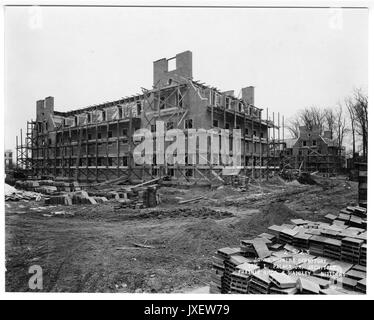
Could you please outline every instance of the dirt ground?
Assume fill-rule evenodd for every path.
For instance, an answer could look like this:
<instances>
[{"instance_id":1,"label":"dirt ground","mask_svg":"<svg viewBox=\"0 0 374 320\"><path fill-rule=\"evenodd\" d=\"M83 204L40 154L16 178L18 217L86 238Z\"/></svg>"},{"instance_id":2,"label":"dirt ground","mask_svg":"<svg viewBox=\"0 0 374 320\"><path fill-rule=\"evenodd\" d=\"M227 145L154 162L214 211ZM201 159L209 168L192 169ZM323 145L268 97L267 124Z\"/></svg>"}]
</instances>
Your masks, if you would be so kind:
<instances>
[{"instance_id":1,"label":"dirt ground","mask_svg":"<svg viewBox=\"0 0 374 320\"><path fill-rule=\"evenodd\" d=\"M319 185L301 185L297 182L286 183L278 178L269 181L255 184L245 191L228 186L224 186L214 190L193 188L188 189L160 188L162 204L155 209L115 209L116 202L95 205L55 206L44 206L42 202L28 201L6 202L6 292L31 291L28 287L30 265L40 265L43 271L43 292L157 292L161 293L186 292L209 285L210 279L211 257L217 249L227 246L238 246L240 240L256 235L266 230L269 225L285 223L295 217L318 221L328 213L336 213L348 204L356 201L358 184L340 179L321 179ZM199 196L205 196L200 202L178 205L179 201ZM64 214L50 216L63 210Z\"/></svg>"}]
</instances>

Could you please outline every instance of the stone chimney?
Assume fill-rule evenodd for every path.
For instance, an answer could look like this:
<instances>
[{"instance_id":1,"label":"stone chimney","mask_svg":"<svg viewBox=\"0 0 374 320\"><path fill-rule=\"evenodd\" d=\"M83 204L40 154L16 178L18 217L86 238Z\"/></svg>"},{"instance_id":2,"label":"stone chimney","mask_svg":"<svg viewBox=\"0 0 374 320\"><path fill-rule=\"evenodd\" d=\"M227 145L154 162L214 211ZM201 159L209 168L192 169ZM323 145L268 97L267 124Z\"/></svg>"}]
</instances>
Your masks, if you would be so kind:
<instances>
[{"instance_id":1,"label":"stone chimney","mask_svg":"<svg viewBox=\"0 0 374 320\"><path fill-rule=\"evenodd\" d=\"M242 99L247 103L251 105L253 105L255 104L254 95L254 88L253 86L249 86L249 87L242 88Z\"/></svg>"},{"instance_id":2,"label":"stone chimney","mask_svg":"<svg viewBox=\"0 0 374 320\"><path fill-rule=\"evenodd\" d=\"M333 137L332 132L333 131L327 130L329 131L324 131L323 137L325 138L332 139L332 135Z\"/></svg>"},{"instance_id":3,"label":"stone chimney","mask_svg":"<svg viewBox=\"0 0 374 320\"><path fill-rule=\"evenodd\" d=\"M182 79L178 76L184 77L182 78L192 79L192 51L186 51L176 55L175 57L169 59L163 58L159 60L153 62L153 66L154 70L153 75L153 82L155 87L163 87L171 84L174 77L179 83ZM169 70L168 64L170 60L172 60L175 59L176 65L176 70Z\"/></svg>"}]
</instances>

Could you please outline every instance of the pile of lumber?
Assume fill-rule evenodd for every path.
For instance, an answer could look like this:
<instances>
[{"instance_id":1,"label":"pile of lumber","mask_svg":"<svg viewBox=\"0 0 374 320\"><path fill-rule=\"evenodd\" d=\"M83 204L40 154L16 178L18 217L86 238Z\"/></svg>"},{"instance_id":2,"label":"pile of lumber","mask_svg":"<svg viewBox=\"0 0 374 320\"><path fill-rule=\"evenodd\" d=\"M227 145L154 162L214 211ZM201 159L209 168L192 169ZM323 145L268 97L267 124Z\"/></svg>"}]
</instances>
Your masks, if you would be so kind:
<instances>
[{"instance_id":1,"label":"pile of lumber","mask_svg":"<svg viewBox=\"0 0 374 320\"><path fill-rule=\"evenodd\" d=\"M324 217L331 222L334 222L338 224L344 223L346 225L359 228L367 229L367 209L362 207L356 206L348 206L344 209L340 210L339 214L337 215L329 214Z\"/></svg>"},{"instance_id":2,"label":"pile of lumber","mask_svg":"<svg viewBox=\"0 0 374 320\"><path fill-rule=\"evenodd\" d=\"M20 181L16 181L15 186L18 189L36 192L39 193L48 194L52 195L53 194L57 194L60 192L67 192L80 191L81 189L78 182L73 182L46 180L27 180L23 181L19 180Z\"/></svg>"},{"instance_id":3,"label":"pile of lumber","mask_svg":"<svg viewBox=\"0 0 374 320\"><path fill-rule=\"evenodd\" d=\"M366 293L366 250L367 234L365 229L349 226L348 221L336 223L316 222L300 219L296 219L287 224L270 226L267 233L263 233L251 239L241 240L239 248L223 248L218 250L213 258L212 271L211 293L240 294L339 294ZM360 208L355 208L355 212L365 212Z\"/></svg>"}]
</instances>

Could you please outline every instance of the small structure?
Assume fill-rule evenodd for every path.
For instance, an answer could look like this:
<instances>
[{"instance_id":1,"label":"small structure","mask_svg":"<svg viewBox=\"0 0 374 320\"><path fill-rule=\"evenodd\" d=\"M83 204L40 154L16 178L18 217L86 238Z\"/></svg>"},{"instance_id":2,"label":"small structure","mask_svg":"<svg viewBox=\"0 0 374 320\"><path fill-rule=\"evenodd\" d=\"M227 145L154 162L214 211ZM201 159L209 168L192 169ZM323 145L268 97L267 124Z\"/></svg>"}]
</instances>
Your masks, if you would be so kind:
<instances>
[{"instance_id":1,"label":"small structure","mask_svg":"<svg viewBox=\"0 0 374 320\"><path fill-rule=\"evenodd\" d=\"M5 171L7 171L13 169L13 151L11 150L5 150L4 153L4 157L5 165L4 163Z\"/></svg>"},{"instance_id":2,"label":"small structure","mask_svg":"<svg viewBox=\"0 0 374 320\"><path fill-rule=\"evenodd\" d=\"M299 129L299 137L295 139L291 139L285 140L284 162L291 168L300 168L305 171L312 172L318 171L327 175L333 175L339 172L344 167L345 159L345 148L339 145L336 139L333 139L332 131L324 131L323 133L320 127L315 126L309 129L305 126L301 126Z\"/></svg>"}]
</instances>

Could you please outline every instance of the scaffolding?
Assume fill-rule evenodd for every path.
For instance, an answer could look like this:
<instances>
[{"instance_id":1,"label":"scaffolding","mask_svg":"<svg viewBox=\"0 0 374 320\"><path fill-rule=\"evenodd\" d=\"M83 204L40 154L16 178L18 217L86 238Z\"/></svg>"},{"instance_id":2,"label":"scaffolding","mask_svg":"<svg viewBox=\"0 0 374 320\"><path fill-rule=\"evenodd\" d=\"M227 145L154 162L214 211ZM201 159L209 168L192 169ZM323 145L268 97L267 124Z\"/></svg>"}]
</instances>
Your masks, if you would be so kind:
<instances>
[{"instance_id":1,"label":"scaffolding","mask_svg":"<svg viewBox=\"0 0 374 320\"><path fill-rule=\"evenodd\" d=\"M35 140L33 135L33 131L35 127L36 123L33 121L28 121L26 129L26 136L23 135L22 129L20 129L20 135L16 137L16 169L22 171L27 175L33 175L33 171L35 168L32 153L33 147L35 144Z\"/></svg>"},{"instance_id":2,"label":"scaffolding","mask_svg":"<svg viewBox=\"0 0 374 320\"><path fill-rule=\"evenodd\" d=\"M189 90L194 90L200 95L199 88L217 89L196 81L185 79L178 81L174 79L171 85L160 88L156 85L151 91L142 87L142 94L136 95L119 100L67 113L55 112L55 114L64 116L77 114L88 111L96 112L108 107L130 102L142 104L142 108L135 115L131 110L125 118L110 119L82 124L77 123L73 126L66 126L64 122L57 124L50 131L40 132L38 123L34 121L27 122L27 129L26 140L23 142L22 129L20 140L16 136L17 152L17 167L36 177L59 177L70 180L89 183L105 181L120 178L130 181L144 181L166 176L196 183L212 183L217 180L223 182L225 177L223 166L214 166L208 161L207 165L192 164L178 165L163 164L139 165L135 164L133 158L134 142L132 138L136 129L140 128L142 118L144 122L143 127L155 128L157 120L176 123L175 129L180 129L187 133L184 122L190 111L185 98ZM211 115L211 128L215 128L214 123L214 115L221 115L226 123L227 119L233 123L234 128L241 128L244 153L240 170L240 175L251 178L267 178L282 167L282 159L276 151L283 144L284 136L284 118L282 140L280 136L281 127L280 116L278 112L278 123L275 125L275 117L271 120L266 109L266 119L262 118L262 109L255 108L260 111L256 114L254 106L244 103L244 108L251 110L249 114L220 105L208 103L207 110ZM254 135L255 128L264 128L268 131L266 137ZM116 128L117 135L114 137L109 134L112 128ZM252 143L252 149L248 151L249 143ZM249 134L248 128L252 128L252 135ZM105 139L101 138L101 133L105 134ZM119 129L126 127L126 132ZM53 144L51 134L55 137ZM116 147L112 152L113 143ZM104 158L104 164L100 161Z\"/></svg>"}]
</instances>

